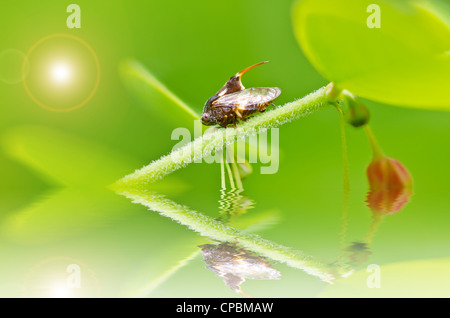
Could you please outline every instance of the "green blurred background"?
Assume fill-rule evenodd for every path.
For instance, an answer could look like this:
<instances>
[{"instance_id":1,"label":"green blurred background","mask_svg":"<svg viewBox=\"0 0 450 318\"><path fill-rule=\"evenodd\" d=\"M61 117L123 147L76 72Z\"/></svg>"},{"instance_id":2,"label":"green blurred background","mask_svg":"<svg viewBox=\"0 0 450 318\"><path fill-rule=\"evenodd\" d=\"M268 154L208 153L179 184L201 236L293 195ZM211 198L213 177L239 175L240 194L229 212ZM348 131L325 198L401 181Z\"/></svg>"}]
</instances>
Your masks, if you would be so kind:
<instances>
[{"instance_id":1,"label":"green blurred background","mask_svg":"<svg viewBox=\"0 0 450 318\"><path fill-rule=\"evenodd\" d=\"M170 137L177 121L153 116L148 105L127 89L120 77L119 67L128 57L138 60L175 94L200 114L205 100L215 93L231 75L252 64L266 60L272 62L248 73L244 79L244 86L279 86L283 91L276 103L281 105L305 95L327 84L304 56L293 35L291 17L292 1L151 1L78 1L81 11L81 29L68 29L66 25L68 1L37 1L1 2L0 69L13 78L21 71L20 58L39 40L51 34L66 33L82 39L95 51L101 69L99 86L92 98L81 108L66 112L55 112L38 106L26 92L20 80L13 84L4 79L0 83L0 248L1 255L0 296L5 297L37 296L126 297L237 297L236 293L225 286L222 280L206 269L197 246L209 242L187 228L108 190L107 185L169 152L176 143ZM386 153L404 163L414 177L414 196L401 212L384 218L369 248L371 254L358 273L330 285L302 271L280 263L273 266L283 274L278 281L247 281L241 285L247 293L257 297L375 296L449 296L449 222L450 113L403 108L365 101L372 114L372 128ZM259 174L258 170L244 181L245 193L256 205L248 213L271 213L276 221L257 233L265 238L314 256L330 264L341 254L343 189L342 155L338 113L332 108L280 127L280 169L273 175ZM169 176L156 187L171 199L211 216L216 216L219 208L220 170L218 165L193 164ZM371 150L362 130L347 127L351 192L345 246L363 241L370 228L372 214L364 202L368 188L365 170L371 159ZM70 263L81 266L81 288L67 292L61 287L68 275L66 268ZM381 269L381 288L371 289L366 286L366 264L378 264ZM16 55L1 54L13 48Z\"/></svg>"}]
</instances>

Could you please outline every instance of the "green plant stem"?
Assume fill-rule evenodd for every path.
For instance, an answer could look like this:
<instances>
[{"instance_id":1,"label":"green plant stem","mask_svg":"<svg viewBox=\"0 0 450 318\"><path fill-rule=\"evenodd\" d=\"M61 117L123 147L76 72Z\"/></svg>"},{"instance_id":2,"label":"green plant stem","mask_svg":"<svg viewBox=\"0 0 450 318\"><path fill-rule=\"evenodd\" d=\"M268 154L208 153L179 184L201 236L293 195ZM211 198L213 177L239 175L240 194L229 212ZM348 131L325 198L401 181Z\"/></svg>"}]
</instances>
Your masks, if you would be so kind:
<instances>
[{"instance_id":1,"label":"green plant stem","mask_svg":"<svg viewBox=\"0 0 450 318\"><path fill-rule=\"evenodd\" d=\"M243 191L243 186L240 174L236 163L234 159L231 164L232 166L232 170L236 184L238 190Z\"/></svg>"},{"instance_id":2,"label":"green plant stem","mask_svg":"<svg viewBox=\"0 0 450 318\"><path fill-rule=\"evenodd\" d=\"M225 172L225 164L223 159L220 163L221 169L221 189L226 189L226 185Z\"/></svg>"},{"instance_id":3,"label":"green plant stem","mask_svg":"<svg viewBox=\"0 0 450 318\"><path fill-rule=\"evenodd\" d=\"M337 109L339 114L340 122L340 130L342 143L343 161L343 198L342 223L342 227L340 235L340 245L341 253L344 251L346 238L346 234L348 226L348 213L350 198L350 180L349 173L348 156L347 147L346 134L345 129L346 123L342 109L338 107ZM342 254L339 257L340 262L343 258Z\"/></svg>"},{"instance_id":4,"label":"green plant stem","mask_svg":"<svg viewBox=\"0 0 450 318\"><path fill-rule=\"evenodd\" d=\"M258 134L271 128L278 127L293 120L304 117L310 114L331 106L332 106L325 87L323 87L318 90L302 98L261 114L241 124L237 128L217 129L213 129L212 132L207 132L202 136L196 139L190 143L153 162L116 182L112 187L122 187L124 186L138 188L155 181L176 170L181 168L194 161L201 160L203 157L208 156L217 149L223 149L224 146L234 143L235 141L242 140L251 135Z\"/></svg>"},{"instance_id":5,"label":"green plant stem","mask_svg":"<svg viewBox=\"0 0 450 318\"><path fill-rule=\"evenodd\" d=\"M366 134L370 142L372 150L373 150L373 159L379 159L383 157L384 155L382 150L372 130L368 124L367 123L364 127Z\"/></svg>"},{"instance_id":6,"label":"green plant stem","mask_svg":"<svg viewBox=\"0 0 450 318\"><path fill-rule=\"evenodd\" d=\"M329 282L344 273L347 269L339 266L332 266L325 264L310 256L271 241L266 240L257 235L243 232L224 223L171 201L158 194L149 192L147 185L162 178L166 175L191 163L201 161L202 157L210 156L213 152L222 150L237 141L242 140L249 136L257 134L326 108L333 105L327 95L327 91L324 87L300 99L289 103L283 106L259 115L241 124L237 128L213 129L205 132L201 137L140 169L116 182L111 187L119 193L126 196L135 202L143 205L186 226L204 236L223 242L237 242L242 247L275 260L283 262L293 267L302 269L308 273ZM222 171L223 177L226 168L231 177L233 176L226 162Z\"/></svg>"},{"instance_id":7,"label":"green plant stem","mask_svg":"<svg viewBox=\"0 0 450 318\"><path fill-rule=\"evenodd\" d=\"M229 165L228 161L225 161L225 165L229 179L231 189L235 189L236 188L235 185L231 169Z\"/></svg>"},{"instance_id":8,"label":"green plant stem","mask_svg":"<svg viewBox=\"0 0 450 318\"><path fill-rule=\"evenodd\" d=\"M121 63L120 68L121 74L124 74L140 81L144 83L146 88L150 88L155 90L180 107L184 112L190 116L195 119L200 117L200 115L190 107L170 90L163 84L150 72L141 64L137 61L129 59L131 60L126 60Z\"/></svg>"}]
</instances>

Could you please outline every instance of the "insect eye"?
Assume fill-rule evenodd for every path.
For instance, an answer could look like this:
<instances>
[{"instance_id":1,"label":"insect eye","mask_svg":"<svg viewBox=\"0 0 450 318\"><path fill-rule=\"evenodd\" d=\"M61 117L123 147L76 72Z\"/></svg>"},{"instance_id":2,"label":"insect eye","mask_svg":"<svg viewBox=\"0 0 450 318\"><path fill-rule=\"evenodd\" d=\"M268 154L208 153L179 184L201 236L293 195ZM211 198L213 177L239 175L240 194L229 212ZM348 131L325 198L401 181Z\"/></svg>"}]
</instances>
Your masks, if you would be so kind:
<instances>
[{"instance_id":1,"label":"insect eye","mask_svg":"<svg viewBox=\"0 0 450 318\"><path fill-rule=\"evenodd\" d=\"M204 113L201 118L202 123L205 125L212 125L214 124L214 120L213 119L208 113Z\"/></svg>"}]
</instances>

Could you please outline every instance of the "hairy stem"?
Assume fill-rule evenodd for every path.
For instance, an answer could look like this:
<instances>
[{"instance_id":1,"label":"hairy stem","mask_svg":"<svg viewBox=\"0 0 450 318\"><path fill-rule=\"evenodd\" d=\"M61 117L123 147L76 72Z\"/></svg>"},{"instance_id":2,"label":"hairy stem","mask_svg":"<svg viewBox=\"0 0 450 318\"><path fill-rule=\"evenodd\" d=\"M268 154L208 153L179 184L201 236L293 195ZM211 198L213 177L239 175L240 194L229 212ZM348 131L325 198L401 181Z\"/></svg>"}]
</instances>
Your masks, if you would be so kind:
<instances>
[{"instance_id":1,"label":"hairy stem","mask_svg":"<svg viewBox=\"0 0 450 318\"><path fill-rule=\"evenodd\" d=\"M366 133L370 142L372 150L373 150L373 158L376 159L383 157L383 152L376 138L375 137L371 128L367 123L364 127Z\"/></svg>"},{"instance_id":2,"label":"hairy stem","mask_svg":"<svg viewBox=\"0 0 450 318\"><path fill-rule=\"evenodd\" d=\"M349 170L348 157L346 136L345 129L346 122L341 108L338 108L338 111L340 119L340 130L342 143L343 161L343 190L342 223L342 229L340 233L340 245L341 253L344 251L346 239L346 234L348 226L348 212L350 201L350 183ZM342 253L339 257L339 261L343 259Z\"/></svg>"},{"instance_id":3,"label":"hairy stem","mask_svg":"<svg viewBox=\"0 0 450 318\"><path fill-rule=\"evenodd\" d=\"M293 120L304 117L312 113L316 112L332 105L328 96L326 87L323 87L318 90L302 98L261 114L241 124L236 128L216 129L212 129L188 144L153 162L116 182L113 187L122 187L124 186L137 188L142 187L149 183L156 181L168 174L193 162L199 162L205 157L210 155L215 151L220 149L239 140L243 140L249 136L261 133L271 128L277 127Z\"/></svg>"},{"instance_id":4,"label":"hairy stem","mask_svg":"<svg viewBox=\"0 0 450 318\"><path fill-rule=\"evenodd\" d=\"M211 129L207 131L199 138L140 169L116 182L112 187L119 193L126 196L135 202L143 205L188 227L202 235L222 242L235 242L246 249L303 270L310 274L329 282L345 273L347 269L338 265L332 266L321 262L310 256L255 235L246 233L196 211L171 201L160 195L148 191L147 184L158 180L168 174L193 162L200 162L203 158L223 149L237 141L245 140L245 138L260 133L288 122L305 116L333 105L338 101L330 98L325 87L324 87L300 99L289 103L283 106L259 115L241 124L237 128L217 129ZM233 174L227 162L221 165L222 187L224 183L225 168L230 176L230 185L234 188ZM236 165L232 167L238 187L242 188Z\"/></svg>"}]
</instances>

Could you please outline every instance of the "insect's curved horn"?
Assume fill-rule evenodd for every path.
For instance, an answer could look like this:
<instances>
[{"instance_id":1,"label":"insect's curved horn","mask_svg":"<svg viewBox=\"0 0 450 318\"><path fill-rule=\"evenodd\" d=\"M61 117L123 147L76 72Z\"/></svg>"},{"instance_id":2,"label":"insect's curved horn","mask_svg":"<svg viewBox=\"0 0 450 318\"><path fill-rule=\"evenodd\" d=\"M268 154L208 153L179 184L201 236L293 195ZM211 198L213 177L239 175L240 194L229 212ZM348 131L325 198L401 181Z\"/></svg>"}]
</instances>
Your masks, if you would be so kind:
<instances>
[{"instance_id":1,"label":"insect's curved horn","mask_svg":"<svg viewBox=\"0 0 450 318\"><path fill-rule=\"evenodd\" d=\"M237 73L237 76L240 77L248 71L253 68L262 64L268 63L270 61L265 61L258 63L248 67L241 71Z\"/></svg>"}]
</instances>

